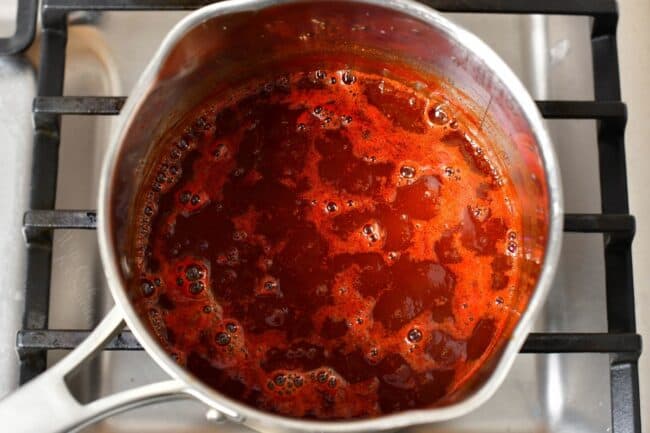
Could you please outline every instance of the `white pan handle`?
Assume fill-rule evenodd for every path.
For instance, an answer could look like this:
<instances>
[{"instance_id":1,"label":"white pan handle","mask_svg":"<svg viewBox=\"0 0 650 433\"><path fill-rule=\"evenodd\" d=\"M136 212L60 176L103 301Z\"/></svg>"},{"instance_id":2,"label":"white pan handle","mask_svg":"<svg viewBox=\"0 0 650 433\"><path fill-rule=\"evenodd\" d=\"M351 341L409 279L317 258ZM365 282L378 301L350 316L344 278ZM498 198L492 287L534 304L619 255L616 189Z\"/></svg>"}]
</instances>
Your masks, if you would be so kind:
<instances>
[{"instance_id":1,"label":"white pan handle","mask_svg":"<svg viewBox=\"0 0 650 433\"><path fill-rule=\"evenodd\" d=\"M8 396L0 401L0 423L2 431L17 433L60 433L74 431L110 415L133 408L161 401L188 397L186 385L176 379L151 384L117 393L82 405L70 392L65 382L66 376L73 372L83 362L103 347L105 343L120 331L124 325L121 313L116 306L108 314L80 345L55 365Z\"/></svg>"}]
</instances>

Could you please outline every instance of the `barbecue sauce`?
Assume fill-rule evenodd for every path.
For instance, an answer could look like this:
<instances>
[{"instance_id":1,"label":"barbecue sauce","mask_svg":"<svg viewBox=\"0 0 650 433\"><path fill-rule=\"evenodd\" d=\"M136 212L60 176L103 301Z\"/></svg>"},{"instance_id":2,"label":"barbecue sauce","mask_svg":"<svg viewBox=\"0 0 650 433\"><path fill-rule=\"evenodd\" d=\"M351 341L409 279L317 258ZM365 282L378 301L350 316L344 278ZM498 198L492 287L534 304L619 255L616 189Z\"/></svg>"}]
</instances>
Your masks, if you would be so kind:
<instances>
[{"instance_id":1,"label":"barbecue sauce","mask_svg":"<svg viewBox=\"0 0 650 433\"><path fill-rule=\"evenodd\" d=\"M293 417L320 419L361 418L442 404L485 361L503 331L517 284L518 240L520 225L517 203L488 138L480 136L480 121L447 99L441 88L418 89L386 77L353 70L319 70L288 74L248 84L228 95L207 102L167 137L139 196L133 245L136 266L128 285L137 311L175 361L220 392L262 410Z\"/></svg>"}]
</instances>

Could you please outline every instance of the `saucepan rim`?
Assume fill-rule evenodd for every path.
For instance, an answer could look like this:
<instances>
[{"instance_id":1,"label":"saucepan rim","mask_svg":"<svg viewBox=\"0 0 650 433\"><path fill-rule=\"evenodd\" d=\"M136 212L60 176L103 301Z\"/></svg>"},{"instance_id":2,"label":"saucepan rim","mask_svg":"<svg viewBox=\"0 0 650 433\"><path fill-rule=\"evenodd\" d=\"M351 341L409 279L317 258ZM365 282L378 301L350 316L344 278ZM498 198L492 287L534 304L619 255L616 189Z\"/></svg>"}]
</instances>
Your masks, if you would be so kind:
<instances>
[{"instance_id":1,"label":"saucepan rim","mask_svg":"<svg viewBox=\"0 0 650 433\"><path fill-rule=\"evenodd\" d=\"M484 63L485 68L495 75L519 106L536 142L543 160L549 199L549 222L547 240L542 269L529 303L504 348L500 359L487 381L472 395L461 401L443 407L411 410L369 419L326 421L305 420L272 414L245 405L221 394L196 378L187 370L174 362L141 322L132 306L121 278L119 257L115 249L111 213L114 180L125 137L145 97L154 84L164 60L180 40L194 27L216 16L261 9L282 4L295 3L307 0L231 0L209 5L193 12L179 22L167 35L140 78L122 110L120 123L106 153L100 180L98 212L98 232L100 253L106 277L115 302L119 306L130 329L147 352L165 372L186 385L186 392L233 420L296 430L329 432L382 430L447 420L466 414L487 400L503 381L512 364L549 292L560 253L563 220L561 183L558 162L550 140L538 110L528 93L517 77L492 49L476 36L448 20L432 9L411 0L334 0L374 5L414 17L441 31L448 37L467 49Z\"/></svg>"}]
</instances>

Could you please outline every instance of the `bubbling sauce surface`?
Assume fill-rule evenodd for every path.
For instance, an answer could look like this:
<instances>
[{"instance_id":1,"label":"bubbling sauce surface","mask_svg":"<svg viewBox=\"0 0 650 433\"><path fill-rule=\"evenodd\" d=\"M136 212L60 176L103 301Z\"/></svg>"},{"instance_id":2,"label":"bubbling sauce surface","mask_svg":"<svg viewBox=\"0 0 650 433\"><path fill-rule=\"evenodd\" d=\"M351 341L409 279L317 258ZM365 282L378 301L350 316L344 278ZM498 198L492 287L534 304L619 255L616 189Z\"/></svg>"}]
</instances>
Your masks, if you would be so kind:
<instances>
[{"instance_id":1,"label":"bubbling sauce surface","mask_svg":"<svg viewBox=\"0 0 650 433\"><path fill-rule=\"evenodd\" d=\"M288 416L321 419L359 418L442 404L485 361L503 331L517 284L519 210L487 138L479 136L480 122L435 91L425 94L395 80L351 70L321 70L284 75L265 82L248 83L225 100L208 101L167 142L139 196L134 244L136 269L129 283L135 308L176 361L218 391L259 409Z\"/></svg>"}]
</instances>

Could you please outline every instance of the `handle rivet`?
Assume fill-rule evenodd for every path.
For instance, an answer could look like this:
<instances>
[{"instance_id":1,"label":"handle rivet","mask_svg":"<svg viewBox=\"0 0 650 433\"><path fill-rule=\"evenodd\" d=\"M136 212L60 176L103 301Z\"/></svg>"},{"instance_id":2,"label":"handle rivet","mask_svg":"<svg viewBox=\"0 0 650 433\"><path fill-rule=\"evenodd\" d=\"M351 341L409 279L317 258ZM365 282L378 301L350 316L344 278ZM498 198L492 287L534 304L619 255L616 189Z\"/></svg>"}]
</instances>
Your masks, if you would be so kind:
<instances>
[{"instance_id":1,"label":"handle rivet","mask_svg":"<svg viewBox=\"0 0 650 433\"><path fill-rule=\"evenodd\" d=\"M216 423L222 423L226 421L226 419L224 415L220 412L216 410L211 408L206 413L206 419L211 422Z\"/></svg>"}]
</instances>

